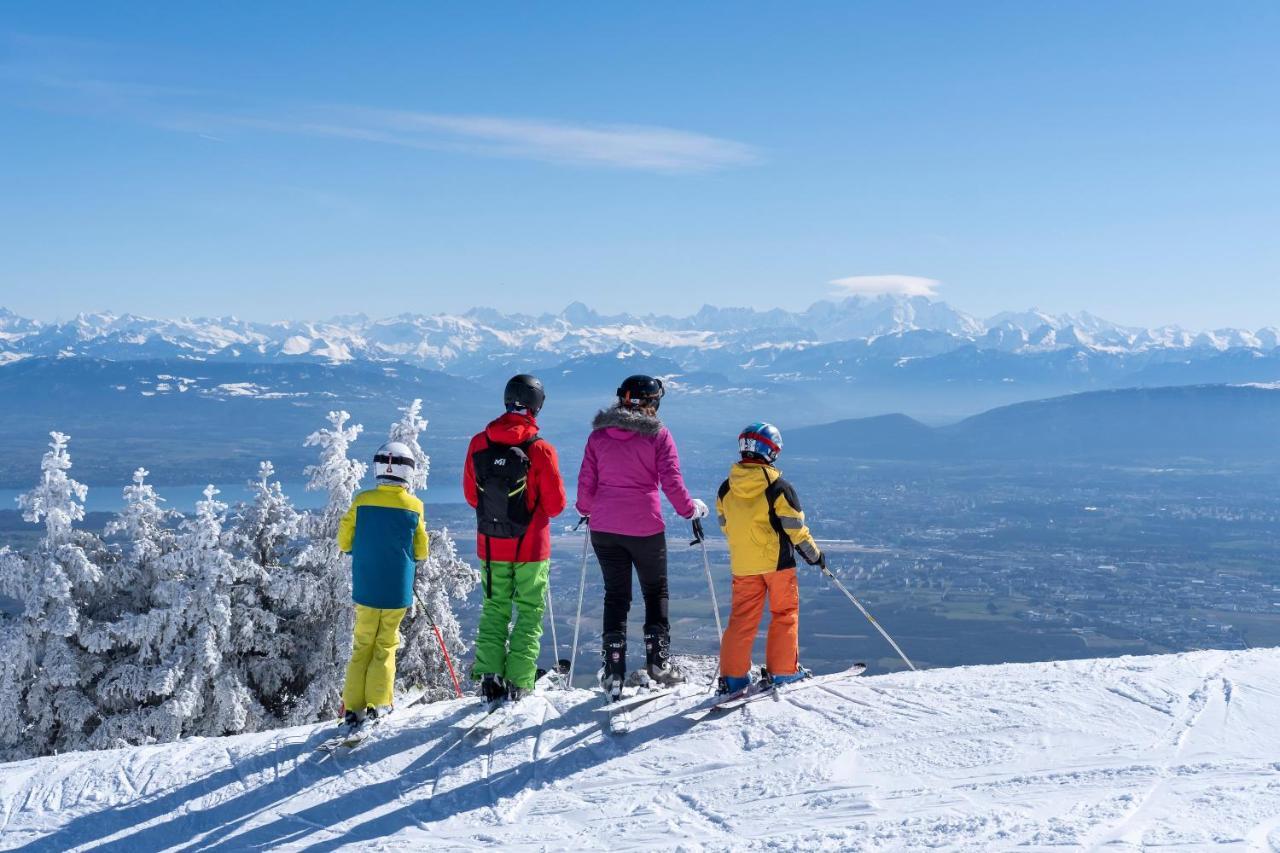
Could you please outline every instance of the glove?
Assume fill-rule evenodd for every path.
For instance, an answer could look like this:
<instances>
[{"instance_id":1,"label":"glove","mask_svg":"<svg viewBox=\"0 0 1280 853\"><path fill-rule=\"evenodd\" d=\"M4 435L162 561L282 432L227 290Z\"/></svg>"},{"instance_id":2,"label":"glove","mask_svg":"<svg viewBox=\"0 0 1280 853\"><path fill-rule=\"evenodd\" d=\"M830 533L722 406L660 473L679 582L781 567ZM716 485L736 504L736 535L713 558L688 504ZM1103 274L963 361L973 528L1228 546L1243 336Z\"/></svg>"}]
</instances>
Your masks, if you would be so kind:
<instances>
[{"instance_id":1,"label":"glove","mask_svg":"<svg viewBox=\"0 0 1280 853\"><path fill-rule=\"evenodd\" d=\"M825 552L820 552L816 560L811 563L811 565L815 565L821 570L825 571L827 568L827 560Z\"/></svg>"},{"instance_id":2,"label":"glove","mask_svg":"<svg viewBox=\"0 0 1280 853\"><path fill-rule=\"evenodd\" d=\"M692 498L693 512L689 517L691 520L704 518L709 515L709 510L705 502L696 498Z\"/></svg>"}]
</instances>

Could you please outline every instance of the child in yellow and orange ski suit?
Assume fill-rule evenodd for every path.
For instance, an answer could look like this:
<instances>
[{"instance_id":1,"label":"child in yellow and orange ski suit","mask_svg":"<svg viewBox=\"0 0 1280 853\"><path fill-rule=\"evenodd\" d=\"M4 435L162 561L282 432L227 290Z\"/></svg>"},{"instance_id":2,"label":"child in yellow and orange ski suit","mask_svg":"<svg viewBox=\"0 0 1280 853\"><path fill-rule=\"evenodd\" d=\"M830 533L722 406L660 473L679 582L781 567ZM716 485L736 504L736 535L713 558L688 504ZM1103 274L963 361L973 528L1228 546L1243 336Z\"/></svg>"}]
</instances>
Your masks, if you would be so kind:
<instances>
[{"instance_id":1,"label":"child in yellow and orange ski suit","mask_svg":"<svg viewBox=\"0 0 1280 853\"><path fill-rule=\"evenodd\" d=\"M753 645L767 598L771 616L766 645L766 667L775 684L795 680L806 674L799 666L798 627L799 594L796 573L796 552L810 565L825 565L825 556L810 534L795 490L772 464L781 448L781 435L775 427L760 422L747 428L739 437L742 460L734 465L718 492L717 518L728 540L733 577L731 617L721 643L720 668L723 679L722 690L732 692L747 686Z\"/></svg>"}]
</instances>

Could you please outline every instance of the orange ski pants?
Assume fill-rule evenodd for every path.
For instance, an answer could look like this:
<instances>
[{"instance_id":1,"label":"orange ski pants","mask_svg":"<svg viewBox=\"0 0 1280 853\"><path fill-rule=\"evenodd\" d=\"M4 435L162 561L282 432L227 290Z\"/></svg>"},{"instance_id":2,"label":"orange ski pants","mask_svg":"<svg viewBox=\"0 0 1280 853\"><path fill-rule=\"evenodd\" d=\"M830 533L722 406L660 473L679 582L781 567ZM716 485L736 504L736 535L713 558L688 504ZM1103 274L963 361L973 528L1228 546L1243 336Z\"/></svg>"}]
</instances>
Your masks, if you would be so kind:
<instances>
[{"instance_id":1,"label":"orange ski pants","mask_svg":"<svg viewBox=\"0 0 1280 853\"><path fill-rule=\"evenodd\" d=\"M798 619L799 599L796 569L784 569L756 575L734 575L732 586L732 607L730 619L722 640L720 659L721 673L726 676L742 677L747 675L751 665L751 653L767 597L771 616L767 635L766 665L771 673L782 675L794 674L798 667Z\"/></svg>"}]
</instances>

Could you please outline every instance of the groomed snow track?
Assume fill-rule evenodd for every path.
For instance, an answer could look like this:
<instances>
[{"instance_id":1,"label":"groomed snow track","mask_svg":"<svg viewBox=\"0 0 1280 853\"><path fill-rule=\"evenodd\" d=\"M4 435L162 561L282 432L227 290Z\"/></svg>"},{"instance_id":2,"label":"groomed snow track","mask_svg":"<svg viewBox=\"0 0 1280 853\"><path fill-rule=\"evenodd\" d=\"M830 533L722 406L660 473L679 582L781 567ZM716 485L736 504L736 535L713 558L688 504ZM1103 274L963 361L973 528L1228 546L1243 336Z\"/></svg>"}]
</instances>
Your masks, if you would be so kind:
<instances>
[{"instance_id":1,"label":"groomed snow track","mask_svg":"<svg viewBox=\"0 0 1280 853\"><path fill-rule=\"evenodd\" d=\"M552 695L478 743L452 746L473 703L460 701L415 708L390 719L358 751L317 763L313 750L329 726L94 753L78 753L0 766L0 849L138 851L479 849L499 845L508 850L951 849L1202 849L1280 850L1280 649L951 669L844 679L704 720L692 712L700 698L664 700L634 711L634 730L620 739L604 734L595 696L583 691Z\"/></svg>"}]
</instances>

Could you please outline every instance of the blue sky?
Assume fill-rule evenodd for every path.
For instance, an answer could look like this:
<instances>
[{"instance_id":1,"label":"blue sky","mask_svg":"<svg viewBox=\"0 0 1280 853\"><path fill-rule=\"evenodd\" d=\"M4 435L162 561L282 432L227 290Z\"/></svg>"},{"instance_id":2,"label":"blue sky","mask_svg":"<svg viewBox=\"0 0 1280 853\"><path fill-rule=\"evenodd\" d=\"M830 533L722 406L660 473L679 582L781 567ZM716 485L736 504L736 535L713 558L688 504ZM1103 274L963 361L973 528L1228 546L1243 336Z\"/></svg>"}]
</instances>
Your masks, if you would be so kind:
<instances>
[{"instance_id":1,"label":"blue sky","mask_svg":"<svg viewBox=\"0 0 1280 853\"><path fill-rule=\"evenodd\" d=\"M0 305L47 320L103 308L165 316L231 314L258 319L462 310L476 303L526 311L556 310L576 298L601 309L690 312L703 303L799 306L833 294L832 280L855 278L855 287L924 289L978 315L1005 309L1090 310L1124 323L1257 326L1280 323L1280 11L1276 2L645 4L215 4L7 3L0 17Z\"/></svg>"}]
</instances>

